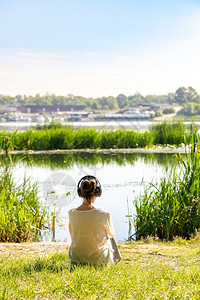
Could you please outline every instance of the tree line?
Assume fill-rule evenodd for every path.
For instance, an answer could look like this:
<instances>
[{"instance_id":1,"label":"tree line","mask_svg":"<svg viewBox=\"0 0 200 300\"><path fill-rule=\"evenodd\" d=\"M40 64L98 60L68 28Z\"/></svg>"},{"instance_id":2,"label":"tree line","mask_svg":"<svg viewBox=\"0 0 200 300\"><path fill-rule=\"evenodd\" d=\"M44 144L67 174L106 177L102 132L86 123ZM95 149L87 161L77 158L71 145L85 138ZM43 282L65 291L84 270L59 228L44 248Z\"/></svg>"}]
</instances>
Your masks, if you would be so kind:
<instances>
[{"instance_id":1,"label":"tree line","mask_svg":"<svg viewBox=\"0 0 200 300\"><path fill-rule=\"evenodd\" d=\"M128 108L144 104L177 104L181 105L186 106L185 111L195 111L194 107L199 107L200 103L200 96L195 89L189 86L190 87L181 87L177 89L175 93L170 93L166 95L150 95L144 96L140 93L136 93L133 95L126 96L125 94L120 94L116 97L111 96L105 97L92 98L92 97L87 98L82 96L77 96L70 94L66 96L51 94L47 93L44 95L36 94L35 96L19 95L13 96L0 95L0 105L10 104L19 105L85 105L86 109L95 111L96 110L115 110ZM187 105L193 103L192 109L187 109Z\"/></svg>"}]
</instances>

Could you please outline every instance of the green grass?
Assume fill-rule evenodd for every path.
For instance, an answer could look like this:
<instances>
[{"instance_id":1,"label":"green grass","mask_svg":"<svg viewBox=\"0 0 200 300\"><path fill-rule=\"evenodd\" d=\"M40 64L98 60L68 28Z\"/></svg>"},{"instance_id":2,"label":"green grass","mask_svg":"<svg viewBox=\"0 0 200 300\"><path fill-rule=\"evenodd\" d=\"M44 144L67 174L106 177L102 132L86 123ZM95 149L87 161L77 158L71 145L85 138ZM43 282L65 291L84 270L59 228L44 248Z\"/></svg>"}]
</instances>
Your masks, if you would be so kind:
<instances>
[{"instance_id":1,"label":"green grass","mask_svg":"<svg viewBox=\"0 0 200 300\"><path fill-rule=\"evenodd\" d=\"M146 243L142 242L138 243L120 243L119 246L122 256L122 260L118 265L112 266L97 267L85 266L78 266L71 270L68 264L67 247L58 253L57 243L54 244L54 254L47 251L45 256L40 250L30 251L35 247L29 244L24 248L23 244L19 247L15 247L10 253L7 248L0 256L0 298L3 299L115 299L136 299L140 300L149 299L178 299L183 300L199 299L200 289L200 274L199 269L200 265L199 258L200 241L198 237L197 239L192 241L180 240L169 243L154 242Z\"/></svg>"}]
</instances>

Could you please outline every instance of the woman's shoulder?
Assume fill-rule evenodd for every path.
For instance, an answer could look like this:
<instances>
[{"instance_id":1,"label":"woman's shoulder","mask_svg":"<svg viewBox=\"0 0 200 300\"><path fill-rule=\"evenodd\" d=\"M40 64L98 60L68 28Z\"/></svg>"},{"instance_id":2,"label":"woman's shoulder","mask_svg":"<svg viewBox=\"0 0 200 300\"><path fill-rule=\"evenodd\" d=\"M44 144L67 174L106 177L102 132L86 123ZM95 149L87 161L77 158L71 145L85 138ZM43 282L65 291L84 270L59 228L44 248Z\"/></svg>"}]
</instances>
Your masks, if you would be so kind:
<instances>
[{"instance_id":1,"label":"woman's shoulder","mask_svg":"<svg viewBox=\"0 0 200 300\"><path fill-rule=\"evenodd\" d=\"M99 208L95 208L96 213L102 214L109 215L110 213L108 210Z\"/></svg>"},{"instance_id":2,"label":"woman's shoulder","mask_svg":"<svg viewBox=\"0 0 200 300\"><path fill-rule=\"evenodd\" d=\"M96 214L104 214L108 215L110 214L108 210L99 208L97 208L90 210L85 210L79 211L81 210L76 210L76 208L73 208L69 210L68 213L69 214L75 213L78 212L90 212Z\"/></svg>"},{"instance_id":3,"label":"woman's shoulder","mask_svg":"<svg viewBox=\"0 0 200 300\"><path fill-rule=\"evenodd\" d=\"M73 208L69 210L68 213L69 214L74 213L72 212L76 211L76 208Z\"/></svg>"}]
</instances>

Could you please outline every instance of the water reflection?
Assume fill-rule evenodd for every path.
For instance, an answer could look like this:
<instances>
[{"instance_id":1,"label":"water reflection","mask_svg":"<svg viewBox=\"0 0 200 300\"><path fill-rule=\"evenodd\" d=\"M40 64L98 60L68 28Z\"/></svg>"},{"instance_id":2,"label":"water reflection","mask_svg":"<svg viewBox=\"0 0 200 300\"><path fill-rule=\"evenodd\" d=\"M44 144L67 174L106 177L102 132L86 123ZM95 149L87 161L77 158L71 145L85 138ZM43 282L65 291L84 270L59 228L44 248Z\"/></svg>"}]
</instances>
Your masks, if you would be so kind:
<instances>
[{"instance_id":1,"label":"water reflection","mask_svg":"<svg viewBox=\"0 0 200 300\"><path fill-rule=\"evenodd\" d=\"M95 153L79 152L81 153L57 154L11 154L10 156L13 164L21 162L26 163L27 166L36 166L49 167L53 170L58 168L61 169L67 169L73 167L74 165L85 166L94 166L99 164L103 165L110 165L115 164L119 166L134 165L136 161L141 160L145 161L147 163L155 163L159 165L166 166L167 163L174 163L177 159L177 154L149 153L109 153ZM0 164L4 164L6 159L5 155L0 155Z\"/></svg>"},{"instance_id":2,"label":"water reflection","mask_svg":"<svg viewBox=\"0 0 200 300\"><path fill-rule=\"evenodd\" d=\"M95 175L100 181L102 185L103 191L102 197L97 199L96 206L108 209L111 212L116 233L116 240L121 241L128 238L131 233L130 229L131 219L127 215L134 215L134 207L133 203L135 198L144 192L144 186L153 181L157 183L165 171L166 163L170 166L174 164L177 159L176 155L170 154L152 154L124 153L108 154L79 152L81 153L57 154L42 154L10 155L14 166L13 170L15 177L18 181L26 175L34 181L38 181L40 185L40 194L42 201L46 201L43 193L44 185L48 178L52 178L58 173L63 173L63 176L70 176L76 184L81 177L87 174ZM70 208L77 207L80 203L80 198L75 196L72 201L66 201L64 206L58 208L56 212L59 216L57 220L54 236L56 240L64 241L65 240L69 241L69 235L67 225L67 213ZM5 165L6 157L1 154L0 159L1 165ZM54 189L59 193L62 189L62 181L59 186ZM51 236L47 235L46 240L51 239ZM68 188L66 182L64 188ZM56 207L52 206L52 212ZM76 190L76 186L74 186L73 190Z\"/></svg>"}]
</instances>

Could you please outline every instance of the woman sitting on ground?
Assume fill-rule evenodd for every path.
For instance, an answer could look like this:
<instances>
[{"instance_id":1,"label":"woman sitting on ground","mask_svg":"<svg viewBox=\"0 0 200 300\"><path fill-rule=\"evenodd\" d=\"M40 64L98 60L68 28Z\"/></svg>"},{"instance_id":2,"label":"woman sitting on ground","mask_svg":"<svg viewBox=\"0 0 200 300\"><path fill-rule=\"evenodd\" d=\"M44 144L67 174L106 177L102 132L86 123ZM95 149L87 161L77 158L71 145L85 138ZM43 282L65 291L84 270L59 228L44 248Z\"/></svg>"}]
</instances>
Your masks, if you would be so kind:
<instances>
[{"instance_id":1,"label":"woman sitting on ground","mask_svg":"<svg viewBox=\"0 0 200 300\"><path fill-rule=\"evenodd\" d=\"M82 204L79 207L72 209L68 212L69 216L69 228L71 239L71 245L69 251L69 259L72 264L91 264L95 265L114 264L113 251L110 239L114 236L114 230L112 222L110 213L106 211L99 208L95 208L94 203L97 197L101 196L102 191L101 186L98 180L93 176L88 176L83 177L79 182L77 189L78 195L83 198Z\"/></svg>"}]
</instances>

